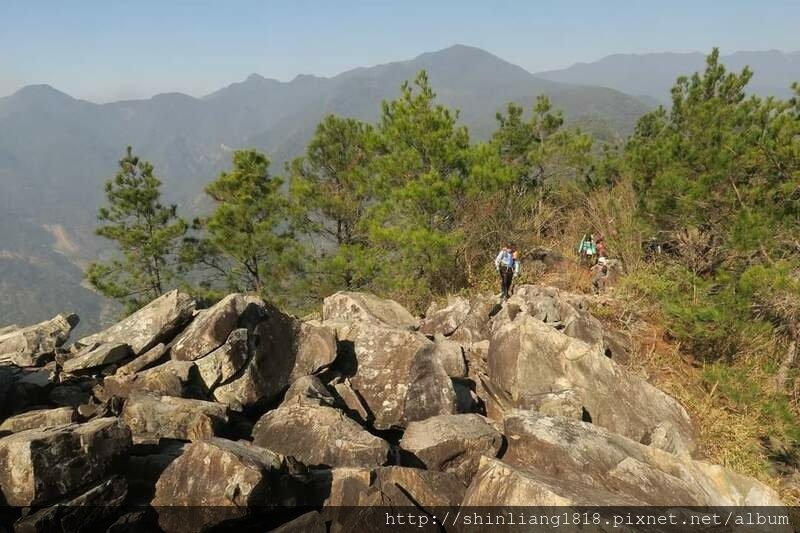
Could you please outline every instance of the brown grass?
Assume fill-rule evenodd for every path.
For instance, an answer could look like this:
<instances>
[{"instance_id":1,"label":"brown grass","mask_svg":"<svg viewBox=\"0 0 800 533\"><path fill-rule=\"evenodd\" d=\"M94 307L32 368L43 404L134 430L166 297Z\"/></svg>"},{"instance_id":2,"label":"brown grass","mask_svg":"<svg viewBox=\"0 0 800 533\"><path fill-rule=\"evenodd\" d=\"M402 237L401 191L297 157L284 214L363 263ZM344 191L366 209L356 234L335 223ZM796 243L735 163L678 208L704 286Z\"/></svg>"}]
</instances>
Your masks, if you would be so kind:
<instances>
[{"instance_id":1,"label":"brown grass","mask_svg":"<svg viewBox=\"0 0 800 533\"><path fill-rule=\"evenodd\" d=\"M795 486L786 483L772 467L760 438L772 430L756 408L743 407L727 399L716 384L708 383L704 378L702 365L698 366L691 357L682 352L680 345L669 341L656 309L644 302L629 298L625 295L614 295L613 288L608 294L592 298L592 313L604 322L607 327L624 331L631 335L633 347L629 369L679 401L690 415L699 445L697 458L726 467L738 473L756 478L776 490L788 505L800 504L800 493ZM735 364L748 370L747 379L755 383L769 383L770 376L763 372L764 365L745 357L740 357ZM771 347L763 346L763 352L771 352ZM751 354L750 358L763 356L760 354Z\"/></svg>"}]
</instances>

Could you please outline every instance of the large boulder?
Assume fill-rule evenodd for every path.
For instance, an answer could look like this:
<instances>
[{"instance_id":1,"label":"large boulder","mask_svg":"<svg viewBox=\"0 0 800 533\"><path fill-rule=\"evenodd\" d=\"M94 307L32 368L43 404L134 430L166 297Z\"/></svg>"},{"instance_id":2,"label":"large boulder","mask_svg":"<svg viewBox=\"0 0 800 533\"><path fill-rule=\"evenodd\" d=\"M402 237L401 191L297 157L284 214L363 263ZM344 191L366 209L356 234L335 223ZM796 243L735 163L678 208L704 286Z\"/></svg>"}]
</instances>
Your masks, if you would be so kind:
<instances>
[{"instance_id":1,"label":"large boulder","mask_svg":"<svg viewBox=\"0 0 800 533\"><path fill-rule=\"evenodd\" d=\"M99 418L83 424L68 424L42 429L31 429L0 438L0 488L7 504L14 506L25 506L38 505L61 497L72 491L92 483L112 472L112 467L117 460L126 455L131 445L130 431L117 418Z\"/></svg>"},{"instance_id":2,"label":"large boulder","mask_svg":"<svg viewBox=\"0 0 800 533\"><path fill-rule=\"evenodd\" d=\"M409 423L400 443L401 450L410 454L429 470L452 472L458 476L465 484L470 482L477 469L479 460L482 455L494 457L500 451L503 441L502 435L482 416L476 414L437 415L422 421Z\"/></svg>"},{"instance_id":3,"label":"large boulder","mask_svg":"<svg viewBox=\"0 0 800 533\"><path fill-rule=\"evenodd\" d=\"M227 406L212 402L143 393L134 393L125 403L121 418L129 428L135 441L157 441L164 438L192 441L206 439L219 434L228 421Z\"/></svg>"},{"instance_id":4,"label":"large boulder","mask_svg":"<svg viewBox=\"0 0 800 533\"><path fill-rule=\"evenodd\" d=\"M583 407L582 396L573 389L564 389L556 392L545 393L531 397L525 403L525 408L550 416L562 416L579 420L584 420L588 414ZM501 389L485 376L481 376L480 380L482 396L485 401L486 414L490 419L501 423L506 415L516 410L517 402L505 391Z\"/></svg>"},{"instance_id":5,"label":"large boulder","mask_svg":"<svg viewBox=\"0 0 800 533\"><path fill-rule=\"evenodd\" d=\"M537 476L549 477L550 490L557 494L568 486L573 490L578 486L585 495L606 492L624 497L630 502L642 502L648 505L671 506L781 506L781 500L773 490L758 481L714 465L681 457L637 442L593 425L561 417L547 417L531 411L518 411L506 417L504 432L508 440L508 448L503 457L503 462ZM590 499L579 499L572 502L585 505L597 505Z\"/></svg>"},{"instance_id":6,"label":"large boulder","mask_svg":"<svg viewBox=\"0 0 800 533\"><path fill-rule=\"evenodd\" d=\"M480 459L477 472L466 491L461 505L465 512L469 512L468 507L474 507L498 509L512 509L520 507L535 507L554 508L561 513L570 506L641 506L646 504L624 494L613 493L606 490L562 481L558 478L540 474L521 467L514 466L498 459L484 456Z\"/></svg>"},{"instance_id":7,"label":"large boulder","mask_svg":"<svg viewBox=\"0 0 800 533\"><path fill-rule=\"evenodd\" d=\"M620 363L627 363L629 353L629 340L621 333L607 330L599 320L590 314L586 296L562 291L554 287L535 285L522 285L515 290L515 294L508 300L506 307L512 309L523 309L536 318L558 329L568 336L581 340L595 347L601 348L605 355Z\"/></svg>"},{"instance_id":8,"label":"large boulder","mask_svg":"<svg viewBox=\"0 0 800 533\"><path fill-rule=\"evenodd\" d=\"M390 326L408 329L417 327L420 321L396 301L380 298L372 294L360 292L338 292L324 299L322 316L324 321L333 320L338 320L384 324Z\"/></svg>"},{"instance_id":9,"label":"large boulder","mask_svg":"<svg viewBox=\"0 0 800 533\"><path fill-rule=\"evenodd\" d=\"M48 507L27 514L13 525L16 533L61 531L75 533L98 531L102 524L117 513L127 495L127 485L124 479L119 477L110 477L98 483L79 495L69 497Z\"/></svg>"},{"instance_id":10,"label":"large boulder","mask_svg":"<svg viewBox=\"0 0 800 533\"><path fill-rule=\"evenodd\" d=\"M467 376L468 372L464 347L460 344L449 340L440 335L434 337L435 348L436 346L435 355L440 361L445 371L450 377L457 378L462 378Z\"/></svg>"},{"instance_id":11,"label":"large boulder","mask_svg":"<svg viewBox=\"0 0 800 533\"><path fill-rule=\"evenodd\" d=\"M249 336L247 328L240 328L232 331L223 345L217 348L207 355L195 361L198 371L203 382L209 391L213 391L218 385L230 380L242 369L247 362L250 350L248 342Z\"/></svg>"},{"instance_id":12,"label":"large boulder","mask_svg":"<svg viewBox=\"0 0 800 533\"><path fill-rule=\"evenodd\" d=\"M237 328L239 318L252 298L242 294L235 293L227 296L210 308L200 311L197 316L180 335L174 341L170 351L171 357L177 360L195 360L205 356L225 343L232 331ZM259 298L259 303L254 305L264 304Z\"/></svg>"},{"instance_id":13,"label":"large boulder","mask_svg":"<svg viewBox=\"0 0 800 533\"><path fill-rule=\"evenodd\" d=\"M164 440L156 444L143 444L135 445L124 466L123 473L133 497L137 497L144 501L150 501L154 495L155 485L165 469L175 460L182 455L191 443L171 440Z\"/></svg>"},{"instance_id":14,"label":"large boulder","mask_svg":"<svg viewBox=\"0 0 800 533\"><path fill-rule=\"evenodd\" d=\"M166 396L182 397L187 396L194 397L201 396L202 385L198 371L194 363L190 361L170 361L164 363L132 375L125 374L121 375L117 374L106 377L101 385L94 388L94 395L102 401L106 401L113 397L127 398L134 392L150 392Z\"/></svg>"},{"instance_id":15,"label":"large boulder","mask_svg":"<svg viewBox=\"0 0 800 533\"><path fill-rule=\"evenodd\" d=\"M38 409L19 414L6 419L0 425L0 434L9 433L16 433L32 429L51 427L58 426L76 421L77 415L74 408L70 406L51 409Z\"/></svg>"},{"instance_id":16,"label":"large boulder","mask_svg":"<svg viewBox=\"0 0 800 533\"><path fill-rule=\"evenodd\" d=\"M431 512L437 508L450 508L458 506L463 498L466 485L456 476L449 472L428 471L415 468L409 468L398 466L388 466L374 469L370 487L385 491L390 486L398 487L410 497L413 503Z\"/></svg>"},{"instance_id":17,"label":"large boulder","mask_svg":"<svg viewBox=\"0 0 800 533\"><path fill-rule=\"evenodd\" d=\"M131 348L134 355L140 355L162 342L166 343L192 318L195 308L195 303L191 296L178 290L174 290L161 296L121 321L101 332L81 339L76 343L79 348L93 344L113 343L128 344Z\"/></svg>"},{"instance_id":18,"label":"large boulder","mask_svg":"<svg viewBox=\"0 0 800 533\"><path fill-rule=\"evenodd\" d=\"M91 345L86 347L62 363L62 371L66 373L75 373L81 371L99 368L118 362L125 359L131 355L131 349L127 344L115 343L109 343L98 345Z\"/></svg>"},{"instance_id":19,"label":"large boulder","mask_svg":"<svg viewBox=\"0 0 800 533\"><path fill-rule=\"evenodd\" d=\"M450 298L446 307L429 312L420 324L420 331L427 335L441 335L446 337L452 335L465 321L470 314L471 308L470 300L459 296Z\"/></svg>"},{"instance_id":20,"label":"large boulder","mask_svg":"<svg viewBox=\"0 0 800 533\"><path fill-rule=\"evenodd\" d=\"M294 475L289 471L286 460L271 451L243 443L216 438L191 443L180 456L169 464L159 478L151 505L156 508L159 515L159 527L168 532L201 531L228 520L242 517L249 513L249 508L297 504ZM186 512L175 511L182 507Z\"/></svg>"},{"instance_id":21,"label":"large boulder","mask_svg":"<svg viewBox=\"0 0 800 533\"><path fill-rule=\"evenodd\" d=\"M337 409L321 405L313 405L291 402L265 414L253 428L253 441L257 445L294 458L309 466L324 466L329 467L352 466L368 467L386 464L390 447L386 441L371 434Z\"/></svg>"},{"instance_id":22,"label":"large boulder","mask_svg":"<svg viewBox=\"0 0 800 533\"><path fill-rule=\"evenodd\" d=\"M67 340L71 331L79 322L77 315L72 314L66 315L60 314L50 320L28 327L11 329L0 335L0 356L11 361L18 366L34 366L40 363L41 356L52 355L58 347L62 346Z\"/></svg>"},{"instance_id":23,"label":"large boulder","mask_svg":"<svg viewBox=\"0 0 800 533\"><path fill-rule=\"evenodd\" d=\"M217 386L213 393L216 400L237 409L271 401L278 397L290 383L302 376L311 374L333 363L337 354L335 336L329 329L306 324L281 312L269 304L265 304L265 313L252 332L252 348L248 359L241 370L230 380Z\"/></svg>"},{"instance_id":24,"label":"large boulder","mask_svg":"<svg viewBox=\"0 0 800 533\"><path fill-rule=\"evenodd\" d=\"M374 421L372 415L368 408L357 392L353 388L348 378L342 378L341 376L331 383L336 396L343 409L348 415L362 425L370 424Z\"/></svg>"},{"instance_id":25,"label":"large boulder","mask_svg":"<svg viewBox=\"0 0 800 533\"><path fill-rule=\"evenodd\" d=\"M414 525L416 531L440 531L439 527L430 520L431 516L455 511L464 496L465 486L454 474L394 466L374 469L369 476L369 484L364 487L363 476L356 472L350 472L332 486L332 492L338 494L336 499L327 503L322 512L331 522L330 533L343 533L353 531L378 533L392 526L387 520L387 515L422 516L428 518L427 528L421 529L419 524ZM332 505L337 500L345 504L338 504Z\"/></svg>"},{"instance_id":26,"label":"large boulder","mask_svg":"<svg viewBox=\"0 0 800 533\"><path fill-rule=\"evenodd\" d=\"M310 375L302 377L293 382L286 392L280 407L288 406L293 404L317 406L327 406L331 407L336 406L337 400L317 376Z\"/></svg>"},{"instance_id":27,"label":"large boulder","mask_svg":"<svg viewBox=\"0 0 800 533\"><path fill-rule=\"evenodd\" d=\"M690 420L687 413L676 400L620 366L604 355L602 346L589 344L566 335L523 310L516 310L495 327L488 354L488 373L490 381L509 396L517 408L533 409L544 395L572 389L582 405L583 419L640 442L648 438L657 424L668 421L690 449L694 447Z\"/></svg>"},{"instance_id":28,"label":"large boulder","mask_svg":"<svg viewBox=\"0 0 800 533\"><path fill-rule=\"evenodd\" d=\"M117 369L115 375L120 376L129 376L146 369L158 362L164 357L167 351L167 347L163 343L159 343L152 348Z\"/></svg>"},{"instance_id":29,"label":"large boulder","mask_svg":"<svg viewBox=\"0 0 800 533\"><path fill-rule=\"evenodd\" d=\"M469 311L460 322L458 326L448 337L452 340L466 346L488 340L491 336L490 325L490 320L497 312L500 306L494 297L487 295L477 295L469 298Z\"/></svg>"},{"instance_id":30,"label":"large boulder","mask_svg":"<svg viewBox=\"0 0 800 533\"><path fill-rule=\"evenodd\" d=\"M374 426L380 429L388 429L392 427L404 427L410 422L441 414L454 414L456 410L456 397L452 382L436 354L436 346L423 335L412 331L375 324L360 324L354 337L353 347L357 361L357 372L349 379L352 387L364 401L374 418Z\"/></svg>"},{"instance_id":31,"label":"large boulder","mask_svg":"<svg viewBox=\"0 0 800 533\"><path fill-rule=\"evenodd\" d=\"M318 470L311 470L315 478L315 486L323 501L323 508L335 510L342 507L351 507L357 505L361 493L368 489L373 477L371 469L356 467L341 467L332 469Z\"/></svg>"}]
</instances>

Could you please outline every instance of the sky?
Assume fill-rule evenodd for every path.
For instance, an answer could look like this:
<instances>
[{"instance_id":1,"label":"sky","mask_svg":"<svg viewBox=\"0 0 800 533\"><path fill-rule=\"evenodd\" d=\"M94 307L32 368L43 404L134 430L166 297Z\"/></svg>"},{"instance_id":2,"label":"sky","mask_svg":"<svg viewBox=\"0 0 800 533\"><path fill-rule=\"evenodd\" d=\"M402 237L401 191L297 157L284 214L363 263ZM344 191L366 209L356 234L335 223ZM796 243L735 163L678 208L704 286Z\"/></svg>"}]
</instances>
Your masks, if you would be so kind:
<instances>
[{"instance_id":1,"label":"sky","mask_svg":"<svg viewBox=\"0 0 800 533\"><path fill-rule=\"evenodd\" d=\"M479 47L533 72L562 68L577 62L594 61L613 53L627 53L708 51L718 45L723 54L744 50L800 50L800 0L518 0L397 0L393 1L301 0L135 0L0 0L0 97L29 84L46 83L73 96L97 102L149 97L160 92L182 92L195 96L204 95L255 73L287 82L302 73L329 77L349 69L406 59L458 43Z\"/></svg>"}]
</instances>

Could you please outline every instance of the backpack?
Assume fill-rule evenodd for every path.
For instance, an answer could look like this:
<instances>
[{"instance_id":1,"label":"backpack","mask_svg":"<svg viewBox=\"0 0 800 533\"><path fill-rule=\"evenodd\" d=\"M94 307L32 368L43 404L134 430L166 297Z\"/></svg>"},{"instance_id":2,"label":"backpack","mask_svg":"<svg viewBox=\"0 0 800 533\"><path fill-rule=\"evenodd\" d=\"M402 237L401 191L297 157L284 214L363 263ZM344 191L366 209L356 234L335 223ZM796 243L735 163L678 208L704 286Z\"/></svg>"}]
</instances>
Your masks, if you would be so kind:
<instances>
[{"instance_id":1,"label":"backpack","mask_svg":"<svg viewBox=\"0 0 800 533\"><path fill-rule=\"evenodd\" d=\"M515 259L513 253L503 249L500 261L500 265L507 267L514 267Z\"/></svg>"}]
</instances>

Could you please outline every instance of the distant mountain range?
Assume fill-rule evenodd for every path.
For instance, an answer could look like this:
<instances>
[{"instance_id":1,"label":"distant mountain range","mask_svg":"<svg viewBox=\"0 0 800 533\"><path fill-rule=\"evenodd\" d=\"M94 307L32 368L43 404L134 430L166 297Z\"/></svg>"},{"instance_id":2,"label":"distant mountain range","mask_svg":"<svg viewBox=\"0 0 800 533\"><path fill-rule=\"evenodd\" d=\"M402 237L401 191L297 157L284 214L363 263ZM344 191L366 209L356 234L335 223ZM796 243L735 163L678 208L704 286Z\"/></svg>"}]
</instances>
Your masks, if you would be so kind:
<instances>
[{"instance_id":1,"label":"distant mountain range","mask_svg":"<svg viewBox=\"0 0 800 533\"><path fill-rule=\"evenodd\" d=\"M683 53L615 54L592 63L577 63L565 69L536 73L537 77L557 82L608 87L637 96L648 102L669 103L670 89L678 76L704 70L706 53ZM749 52L745 51L721 56L721 60L729 70L739 71L747 65L755 72L749 88L752 93L767 96L789 97L791 84L800 80L800 51L786 53L775 50Z\"/></svg>"},{"instance_id":2,"label":"distant mountain range","mask_svg":"<svg viewBox=\"0 0 800 533\"><path fill-rule=\"evenodd\" d=\"M474 139L486 139L496 127L495 113L512 100L530 108L538 94L549 94L556 107L563 109L568 120L605 139L629 134L639 117L661 100L678 75L702 68L703 55L668 54L647 56L613 56L594 64L578 64L569 69L534 75L481 49L458 45L409 60L349 71L328 79L304 74L287 83L254 75L199 99L178 93L161 94L149 99L99 104L75 99L47 85L28 86L0 100L0 240L0 324L36 322L66 310L80 314L85 332L112 318L109 303L81 284L85 263L110 251L93 235L98 207L103 203L103 183L113 176L126 145L132 145L136 153L153 162L169 201L178 202L183 213L194 214L203 206L201 189L229 164L232 149L247 147L261 148L271 156L274 173L281 174L284 162L302 153L319 120L330 112L371 121L379 117L381 100L398 97L401 83L425 68L442 103L460 111L460 121L469 127ZM775 58L764 81L765 87L788 87L783 78L794 70L781 70ZM797 55L785 54L787 62L797 69Z\"/></svg>"}]
</instances>

